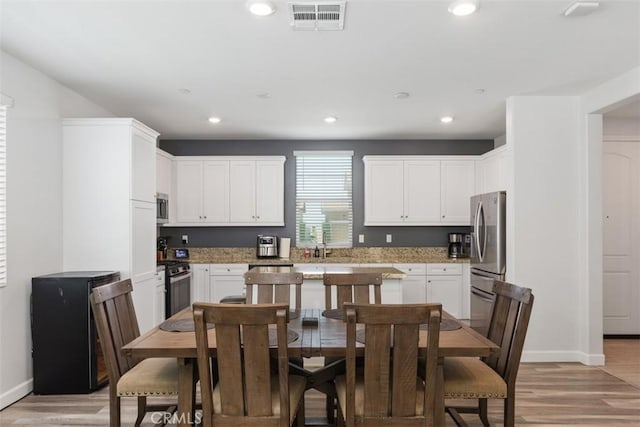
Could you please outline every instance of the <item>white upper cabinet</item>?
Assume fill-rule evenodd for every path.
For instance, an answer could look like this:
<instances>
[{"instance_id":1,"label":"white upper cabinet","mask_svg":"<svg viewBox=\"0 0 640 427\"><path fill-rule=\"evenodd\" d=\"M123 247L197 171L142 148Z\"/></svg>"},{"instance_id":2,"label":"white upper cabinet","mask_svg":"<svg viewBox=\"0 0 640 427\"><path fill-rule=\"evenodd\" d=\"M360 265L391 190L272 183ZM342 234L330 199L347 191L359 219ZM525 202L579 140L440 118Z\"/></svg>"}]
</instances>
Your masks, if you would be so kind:
<instances>
[{"instance_id":1,"label":"white upper cabinet","mask_svg":"<svg viewBox=\"0 0 640 427\"><path fill-rule=\"evenodd\" d=\"M475 193L475 162L472 160L446 160L441 162L441 222L453 225L469 225L470 217L470 199Z\"/></svg>"},{"instance_id":2,"label":"white upper cabinet","mask_svg":"<svg viewBox=\"0 0 640 427\"><path fill-rule=\"evenodd\" d=\"M440 217L440 162L436 160L404 160L404 221L405 225L417 225L438 222Z\"/></svg>"},{"instance_id":3,"label":"white upper cabinet","mask_svg":"<svg viewBox=\"0 0 640 427\"><path fill-rule=\"evenodd\" d=\"M510 159L510 150L508 146L504 145L482 155L476 162L476 184L475 193L480 194L498 191L507 191L508 182Z\"/></svg>"},{"instance_id":4,"label":"white upper cabinet","mask_svg":"<svg viewBox=\"0 0 640 427\"><path fill-rule=\"evenodd\" d=\"M365 226L402 225L465 225L469 223L469 200L474 188L474 160L470 158L451 159L453 157L421 156L365 156Z\"/></svg>"},{"instance_id":5,"label":"white upper cabinet","mask_svg":"<svg viewBox=\"0 0 640 427\"><path fill-rule=\"evenodd\" d=\"M176 165L176 185L177 199L176 208L177 212L176 223L205 223L212 224L227 223L229 219L228 209L229 197L229 190L228 186L229 178L229 162L212 160L177 160Z\"/></svg>"},{"instance_id":6,"label":"white upper cabinet","mask_svg":"<svg viewBox=\"0 0 640 427\"><path fill-rule=\"evenodd\" d=\"M176 225L256 226L261 225L269 225L280 226L284 225L284 165L285 157L280 156L264 157L250 157L200 157L187 160L176 156L176 176L177 208Z\"/></svg>"},{"instance_id":7,"label":"white upper cabinet","mask_svg":"<svg viewBox=\"0 0 640 427\"><path fill-rule=\"evenodd\" d=\"M159 149L156 149L156 192L171 195L172 193L172 168L173 156Z\"/></svg>"}]
</instances>

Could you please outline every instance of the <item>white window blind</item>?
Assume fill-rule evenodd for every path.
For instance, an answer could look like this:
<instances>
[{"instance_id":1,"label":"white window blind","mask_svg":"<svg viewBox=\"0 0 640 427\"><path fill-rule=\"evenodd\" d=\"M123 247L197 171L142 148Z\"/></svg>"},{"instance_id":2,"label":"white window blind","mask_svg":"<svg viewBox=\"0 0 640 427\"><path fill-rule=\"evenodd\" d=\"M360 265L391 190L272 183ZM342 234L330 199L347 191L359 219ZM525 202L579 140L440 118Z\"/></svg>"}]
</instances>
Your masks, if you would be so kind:
<instances>
[{"instance_id":1,"label":"white window blind","mask_svg":"<svg viewBox=\"0 0 640 427\"><path fill-rule=\"evenodd\" d=\"M7 262L6 249L7 237L6 210L6 112L7 108L3 105L0 105L0 287L3 287L7 285Z\"/></svg>"},{"instance_id":2,"label":"white window blind","mask_svg":"<svg viewBox=\"0 0 640 427\"><path fill-rule=\"evenodd\" d=\"M297 151L293 153L296 158L296 247L314 247L323 243L330 247L352 247L352 225L353 221L352 206L352 165L353 151Z\"/></svg>"}]
</instances>

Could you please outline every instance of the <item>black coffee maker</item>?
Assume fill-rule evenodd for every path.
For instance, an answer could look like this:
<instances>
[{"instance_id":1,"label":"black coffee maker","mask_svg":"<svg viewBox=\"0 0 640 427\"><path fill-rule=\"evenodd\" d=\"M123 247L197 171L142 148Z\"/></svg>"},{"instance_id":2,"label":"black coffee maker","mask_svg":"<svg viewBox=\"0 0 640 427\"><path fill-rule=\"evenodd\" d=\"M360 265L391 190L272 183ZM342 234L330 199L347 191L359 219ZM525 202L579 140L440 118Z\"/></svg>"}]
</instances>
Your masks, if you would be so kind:
<instances>
[{"instance_id":1,"label":"black coffee maker","mask_svg":"<svg viewBox=\"0 0 640 427\"><path fill-rule=\"evenodd\" d=\"M168 250L168 237L159 237L157 240L157 261L167 260Z\"/></svg>"},{"instance_id":2,"label":"black coffee maker","mask_svg":"<svg viewBox=\"0 0 640 427\"><path fill-rule=\"evenodd\" d=\"M448 233L448 258L465 258L469 256L468 249L468 235L463 233Z\"/></svg>"}]
</instances>

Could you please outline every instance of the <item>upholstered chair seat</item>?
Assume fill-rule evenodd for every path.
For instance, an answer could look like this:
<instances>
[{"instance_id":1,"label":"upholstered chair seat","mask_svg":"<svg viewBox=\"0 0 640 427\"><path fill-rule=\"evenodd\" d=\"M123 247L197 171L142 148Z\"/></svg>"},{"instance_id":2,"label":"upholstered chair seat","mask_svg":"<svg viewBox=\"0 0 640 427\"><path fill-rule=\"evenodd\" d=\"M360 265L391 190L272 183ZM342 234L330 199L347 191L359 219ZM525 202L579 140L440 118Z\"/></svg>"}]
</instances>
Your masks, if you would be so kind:
<instances>
[{"instance_id":1,"label":"upholstered chair seat","mask_svg":"<svg viewBox=\"0 0 640 427\"><path fill-rule=\"evenodd\" d=\"M480 359L464 357L459 358L445 358L444 363L444 376L446 380L444 384L444 388L445 398L450 399L460 398L469 399L487 398L492 399L507 399L507 385L503 378L499 375L490 367Z\"/></svg>"},{"instance_id":2,"label":"upholstered chair seat","mask_svg":"<svg viewBox=\"0 0 640 427\"><path fill-rule=\"evenodd\" d=\"M141 361L122 376L117 384L117 392L118 396L166 396L178 394L178 365L175 358L150 358Z\"/></svg>"}]
</instances>

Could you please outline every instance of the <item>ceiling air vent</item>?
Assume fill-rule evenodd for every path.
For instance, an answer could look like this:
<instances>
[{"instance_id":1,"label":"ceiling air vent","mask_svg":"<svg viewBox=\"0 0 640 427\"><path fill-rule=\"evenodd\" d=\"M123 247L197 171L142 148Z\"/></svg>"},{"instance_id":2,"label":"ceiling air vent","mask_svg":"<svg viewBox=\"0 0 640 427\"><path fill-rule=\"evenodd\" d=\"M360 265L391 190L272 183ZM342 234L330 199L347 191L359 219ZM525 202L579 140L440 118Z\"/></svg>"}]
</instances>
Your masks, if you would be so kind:
<instances>
[{"instance_id":1,"label":"ceiling air vent","mask_svg":"<svg viewBox=\"0 0 640 427\"><path fill-rule=\"evenodd\" d=\"M345 1L300 1L289 3L290 24L294 30L342 30L344 25Z\"/></svg>"}]
</instances>

